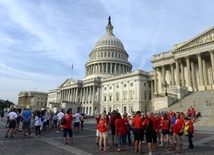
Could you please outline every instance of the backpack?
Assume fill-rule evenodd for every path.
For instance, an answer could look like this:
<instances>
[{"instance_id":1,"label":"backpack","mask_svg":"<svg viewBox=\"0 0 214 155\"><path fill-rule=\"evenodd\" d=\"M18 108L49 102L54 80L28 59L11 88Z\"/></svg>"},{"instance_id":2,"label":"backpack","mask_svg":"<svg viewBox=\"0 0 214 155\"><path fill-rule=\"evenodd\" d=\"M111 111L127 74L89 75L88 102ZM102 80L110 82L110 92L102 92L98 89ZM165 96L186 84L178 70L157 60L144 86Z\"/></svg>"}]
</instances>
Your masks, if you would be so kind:
<instances>
[{"instance_id":1,"label":"backpack","mask_svg":"<svg viewBox=\"0 0 214 155\"><path fill-rule=\"evenodd\" d=\"M61 120L61 125L63 125L67 122L66 121L65 117L62 117Z\"/></svg>"}]
</instances>

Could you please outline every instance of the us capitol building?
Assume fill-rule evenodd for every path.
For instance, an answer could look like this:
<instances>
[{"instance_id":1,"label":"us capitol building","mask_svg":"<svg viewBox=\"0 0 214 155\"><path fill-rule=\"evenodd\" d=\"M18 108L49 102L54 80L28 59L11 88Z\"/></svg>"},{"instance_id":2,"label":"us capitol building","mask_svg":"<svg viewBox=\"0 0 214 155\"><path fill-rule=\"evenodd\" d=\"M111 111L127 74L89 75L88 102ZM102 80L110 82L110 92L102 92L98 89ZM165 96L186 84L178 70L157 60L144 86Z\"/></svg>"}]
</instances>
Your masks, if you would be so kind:
<instances>
[{"instance_id":1,"label":"us capitol building","mask_svg":"<svg viewBox=\"0 0 214 155\"><path fill-rule=\"evenodd\" d=\"M158 110L165 107L168 107L179 99L181 99L189 92L208 90L214 90L214 27L204 32L190 40L182 43L176 44L172 50L162 53L153 56L151 61L153 64L153 71L147 72L140 70L132 71L132 64L128 61L129 55L125 49L123 44L113 33L113 27L111 23L111 18L109 17L105 35L98 40L89 55L89 60L85 65L86 74L83 80L66 79L58 88L48 91L47 104L47 109L52 109L59 110L62 108L66 109L70 107L75 111L83 112L89 115L94 115L105 110L109 112L116 110L123 114L125 112L130 113L134 111L140 110L144 112Z\"/></svg>"}]
</instances>

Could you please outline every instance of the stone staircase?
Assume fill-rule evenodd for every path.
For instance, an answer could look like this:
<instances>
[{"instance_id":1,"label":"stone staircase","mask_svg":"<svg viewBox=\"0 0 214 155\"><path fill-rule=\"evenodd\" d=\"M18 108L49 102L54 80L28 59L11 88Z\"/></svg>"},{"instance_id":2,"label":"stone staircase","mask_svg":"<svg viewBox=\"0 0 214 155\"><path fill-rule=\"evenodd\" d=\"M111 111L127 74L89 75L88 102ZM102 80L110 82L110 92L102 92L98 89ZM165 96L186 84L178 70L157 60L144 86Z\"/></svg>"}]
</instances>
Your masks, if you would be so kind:
<instances>
[{"instance_id":1,"label":"stone staircase","mask_svg":"<svg viewBox=\"0 0 214 155\"><path fill-rule=\"evenodd\" d=\"M196 112L201 112L202 116L197 119L197 122L195 122L195 126L214 126L214 90L210 91L199 91L191 93L186 96L182 99L178 101L172 105L168 108L165 108L158 111L169 111L170 109L176 112L177 111L186 113L188 108L192 106L194 109L195 107Z\"/></svg>"}]
</instances>

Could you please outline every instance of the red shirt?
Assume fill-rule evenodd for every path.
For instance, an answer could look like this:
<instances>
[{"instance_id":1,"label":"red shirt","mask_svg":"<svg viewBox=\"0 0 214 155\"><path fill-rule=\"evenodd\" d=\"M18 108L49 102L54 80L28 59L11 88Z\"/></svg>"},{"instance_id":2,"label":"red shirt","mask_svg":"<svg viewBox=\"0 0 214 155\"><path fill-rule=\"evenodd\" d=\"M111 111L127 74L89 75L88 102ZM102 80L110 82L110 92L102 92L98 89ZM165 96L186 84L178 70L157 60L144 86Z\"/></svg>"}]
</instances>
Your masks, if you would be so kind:
<instances>
[{"instance_id":1,"label":"red shirt","mask_svg":"<svg viewBox=\"0 0 214 155\"><path fill-rule=\"evenodd\" d=\"M147 117L152 121L152 130L154 130L158 131L158 128L160 124L158 120L159 119L157 119L152 116Z\"/></svg>"},{"instance_id":2,"label":"red shirt","mask_svg":"<svg viewBox=\"0 0 214 155\"><path fill-rule=\"evenodd\" d=\"M162 119L161 122L161 129L164 130L168 130L170 127L170 122L167 118L167 120Z\"/></svg>"},{"instance_id":3,"label":"red shirt","mask_svg":"<svg viewBox=\"0 0 214 155\"><path fill-rule=\"evenodd\" d=\"M119 118L115 120L115 125L117 134L116 132L117 135L122 135L126 133L125 122L125 120L121 118Z\"/></svg>"},{"instance_id":4,"label":"red shirt","mask_svg":"<svg viewBox=\"0 0 214 155\"><path fill-rule=\"evenodd\" d=\"M132 119L132 122L134 123L132 123L135 129L142 129L143 127L143 119L141 117L137 116L136 117Z\"/></svg>"},{"instance_id":5,"label":"red shirt","mask_svg":"<svg viewBox=\"0 0 214 155\"><path fill-rule=\"evenodd\" d=\"M188 120L189 130L189 132L194 133L194 129L193 122L190 120Z\"/></svg>"},{"instance_id":6,"label":"red shirt","mask_svg":"<svg viewBox=\"0 0 214 155\"><path fill-rule=\"evenodd\" d=\"M64 117L66 121L65 120L65 124L62 125L62 128L71 129L72 128L72 124L73 116L71 114L67 114L62 117Z\"/></svg>"},{"instance_id":7,"label":"red shirt","mask_svg":"<svg viewBox=\"0 0 214 155\"><path fill-rule=\"evenodd\" d=\"M180 133L180 131L185 125L185 123L183 119L181 118L177 118L175 124L173 126L173 132L176 134Z\"/></svg>"},{"instance_id":8,"label":"red shirt","mask_svg":"<svg viewBox=\"0 0 214 155\"><path fill-rule=\"evenodd\" d=\"M105 119L103 120L99 120L98 124L98 128L99 132L106 132L107 130L107 120Z\"/></svg>"}]
</instances>

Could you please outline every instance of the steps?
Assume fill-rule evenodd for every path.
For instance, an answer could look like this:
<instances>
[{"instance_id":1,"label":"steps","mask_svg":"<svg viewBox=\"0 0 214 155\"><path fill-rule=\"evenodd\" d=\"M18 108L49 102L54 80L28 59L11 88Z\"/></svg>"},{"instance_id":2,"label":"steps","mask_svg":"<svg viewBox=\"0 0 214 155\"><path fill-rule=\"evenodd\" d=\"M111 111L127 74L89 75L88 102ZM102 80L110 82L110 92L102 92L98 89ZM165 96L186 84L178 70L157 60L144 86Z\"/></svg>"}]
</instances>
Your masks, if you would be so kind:
<instances>
[{"instance_id":1,"label":"steps","mask_svg":"<svg viewBox=\"0 0 214 155\"><path fill-rule=\"evenodd\" d=\"M165 108L158 111L169 111L170 109L174 111L175 112L177 111L186 113L188 108L192 106L196 111L196 113L201 111L202 117L198 118L194 125L197 126L214 126L214 90L211 91L198 91L190 94L179 101L178 101L172 105L168 108Z\"/></svg>"}]
</instances>

